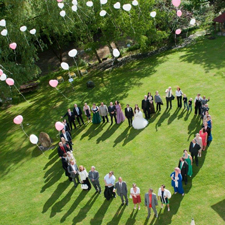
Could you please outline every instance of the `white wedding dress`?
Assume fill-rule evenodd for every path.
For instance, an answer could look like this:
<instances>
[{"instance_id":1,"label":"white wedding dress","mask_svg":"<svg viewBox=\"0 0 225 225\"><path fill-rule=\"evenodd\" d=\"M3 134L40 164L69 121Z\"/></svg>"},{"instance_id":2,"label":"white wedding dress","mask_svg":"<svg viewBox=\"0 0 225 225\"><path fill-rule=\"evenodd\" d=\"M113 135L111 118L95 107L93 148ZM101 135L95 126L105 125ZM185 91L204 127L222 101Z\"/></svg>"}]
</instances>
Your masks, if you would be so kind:
<instances>
[{"instance_id":1,"label":"white wedding dress","mask_svg":"<svg viewBox=\"0 0 225 225\"><path fill-rule=\"evenodd\" d=\"M141 129L145 128L148 124L148 121L147 120L143 118L143 114L140 110L139 113L137 109L135 112L134 119L132 123L133 128L136 129Z\"/></svg>"}]
</instances>

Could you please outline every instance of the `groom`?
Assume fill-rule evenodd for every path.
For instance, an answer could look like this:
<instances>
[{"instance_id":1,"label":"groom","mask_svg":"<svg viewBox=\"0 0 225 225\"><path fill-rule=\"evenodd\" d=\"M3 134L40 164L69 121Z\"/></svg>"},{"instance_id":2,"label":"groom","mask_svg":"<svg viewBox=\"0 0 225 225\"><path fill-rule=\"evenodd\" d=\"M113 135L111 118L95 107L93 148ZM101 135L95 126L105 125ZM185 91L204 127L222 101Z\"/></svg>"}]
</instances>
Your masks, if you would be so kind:
<instances>
[{"instance_id":1,"label":"groom","mask_svg":"<svg viewBox=\"0 0 225 225\"><path fill-rule=\"evenodd\" d=\"M132 126L132 118L134 115L133 110L129 105L128 103L127 106L125 109L125 115L128 120L129 126L129 127Z\"/></svg>"},{"instance_id":2,"label":"groom","mask_svg":"<svg viewBox=\"0 0 225 225\"><path fill-rule=\"evenodd\" d=\"M142 109L145 114L145 117L147 120L150 119L150 103L148 99L147 100L147 95L145 95L143 100L142 101Z\"/></svg>"}]
</instances>

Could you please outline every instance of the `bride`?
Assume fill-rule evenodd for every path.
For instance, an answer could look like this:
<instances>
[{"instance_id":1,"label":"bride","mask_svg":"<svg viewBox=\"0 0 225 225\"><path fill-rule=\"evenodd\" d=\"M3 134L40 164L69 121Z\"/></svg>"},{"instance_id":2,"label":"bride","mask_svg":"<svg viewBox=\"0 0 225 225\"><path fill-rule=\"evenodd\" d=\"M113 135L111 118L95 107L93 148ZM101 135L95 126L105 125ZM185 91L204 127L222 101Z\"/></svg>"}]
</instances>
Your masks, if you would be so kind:
<instances>
[{"instance_id":1,"label":"bride","mask_svg":"<svg viewBox=\"0 0 225 225\"><path fill-rule=\"evenodd\" d=\"M142 129L146 127L148 123L148 121L147 120L143 118L143 114L140 110L137 104L136 103L134 110L135 115L134 116L134 121L133 119L132 125L134 129Z\"/></svg>"}]
</instances>

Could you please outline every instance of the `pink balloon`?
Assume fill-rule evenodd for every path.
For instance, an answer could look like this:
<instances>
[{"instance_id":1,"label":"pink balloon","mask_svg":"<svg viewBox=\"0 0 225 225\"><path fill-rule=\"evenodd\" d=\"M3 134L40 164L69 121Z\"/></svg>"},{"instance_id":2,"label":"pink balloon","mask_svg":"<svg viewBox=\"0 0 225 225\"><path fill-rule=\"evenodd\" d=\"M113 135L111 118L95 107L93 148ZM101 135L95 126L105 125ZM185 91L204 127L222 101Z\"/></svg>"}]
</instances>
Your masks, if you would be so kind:
<instances>
[{"instance_id":1,"label":"pink balloon","mask_svg":"<svg viewBox=\"0 0 225 225\"><path fill-rule=\"evenodd\" d=\"M56 86L57 88L58 82L57 80L56 80L50 80L49 83L50 86L55 88Z\"/></svg>"},{"instance_id":2,"label":"pink balloon","mask_svg":"<svg viewBox=\"0 0 225 225\"><path fill-rule=\"evenodd\" d=\"M63 1L64 0L57 0L58 3L59 1L59 3Z\"/></svg>"},{"instance_id":3,"label":"pink balloon","mask_svg":"<svg viewBox=\"0 0 225 225\"><path fill-rule=\"evenodd\" d=\"M178 35L181 33L181 29L178 29L174 32Z\"/></svg>"},{"instance_id":4,"label":"pink balloon","mask_svg":"<svg viewBox=\"0 0 225 225\"><path fill-rule=\"evenodd\" d=\"M175 7L179 7L180 3L181 5L181 0L172 0L172 3Z\"/></svg>"},{"instance_id":5,"label":"pink balloon","mask_svg":"<svg viewBox=\"0 0 225 225\"><path fill-rule=\"evenodd\" d=\"M17 46L18 45L14 42L15 43L12 43L8 46L12 49L15 50Z\"/></svg>"},{"instance_id":6,"label":"pink balloon","mask_svg":"<svg viewBox=\"0 0 225 225\"><path fill-rule=\"evenodd\" d=\"M6 83L10 86L14 85L14 80L11 78L7 78L6 81Z\"/></svg>"},{"instance_id":7,"label":"pink balloon","mask_svg":"<svg viewBox=\"0 0 225 225\"><path fill-rule=\"evenodd\" d=\"M64 130L64 124L63 124L60 122L56 122L55 125L56 130L61 131L63 128Z\"/></svg>"},{"instance_id":8,"label":"pink balloon","mask_svg":"<svg viewBox=\"0 0 225 225\"><path fill-rule=\"evenodd\" d=\"M182 11L180 10L177 11L177 16L180 17L182 16Z\"/></svg>"},{"instance_id":9,"label":"pink balloon","mask_svg":"<svg viewBox=\"0 0 225 225\"><path fill-rule=\"evenodd\" d=\"M0 77L3 73L3 72L0 68Z\"/></svg>"},{"instance_id":10,"label":"pink balloon","mask_svg":"<svg viewBox=\"0 0 225 225\"><path fill-rule=\"evenodd\" d=\"M14 123L18 125L22 123L23 119L23 116L21 115L19 115L15 117L13 121Z\"/></svg>"}]
</instances>

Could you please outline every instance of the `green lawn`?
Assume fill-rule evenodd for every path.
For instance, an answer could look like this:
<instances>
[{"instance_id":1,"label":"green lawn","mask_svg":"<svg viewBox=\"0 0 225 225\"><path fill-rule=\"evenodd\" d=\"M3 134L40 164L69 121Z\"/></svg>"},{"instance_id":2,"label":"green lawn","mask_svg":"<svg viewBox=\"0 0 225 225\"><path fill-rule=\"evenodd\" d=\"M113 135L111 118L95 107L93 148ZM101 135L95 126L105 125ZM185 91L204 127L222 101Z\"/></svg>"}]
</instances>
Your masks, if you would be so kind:
<instances>
[{"instance_id":1,"label":"green lawn","mask_svg":"<svg viewBox=\"0 0 225 225\"><path fill-rule=\"evenodd\" d=\"M26 96L31 103L25 102L11 107L0 113L1 133L0 170L0 211L1 215L0 224L78 224L128 224L153 224L162 225L172 224L177 225L190 224L192 216L198 225L213 224L225 224L224 210L225 206L224 151L224 93L225 77L224 36L214 40L201 40L187 48L167 52L157 56L130 63L118 69L104 72L96 72L75 81L74 90L65 83L59 85L59 89L71 100L66 100L62 95L48 85L48 80L57 75L51 75L42 78L42 88L33 94ZM128 207L120 207L121 203L119 197L110 201L105 201L103 194L96 196L93 188L89 193L81 191L80 186L75 190L73 184L69 182L63 173L56 149L46 151L44 156L35 145L33 146L18 125L13 124L13 118L20 113L24 118L24 128L27 133L39 135L41 131L47 132L56 144L58 140L54 124L66 111L67 107L72 107L75 102L82 107L85 101L89 104L119 100L123 107L128 103L133 107L136 102L140 105L144 95L150 90L153 94L157 89L162 97L166 88L171 85L174 91L178 84L184 93L193 98L199 93L212 97L209 104L213 122L213 141L210 147L200 160L199 168L193 167L194 174L185 187L185 196L173 195L170 201L172 211L162 210L158 206L159 218L154 220L153 216L147 221L147 212L144 206L144 194L151 186L156 194L162 183L172 192L169 175L177 165L184 149L188 147L191 140L202 124L200 119L182 109L177 112L175 100L173 110L164 113L165 103L160 114L156 114L152 117L149 126L142 130L135 130L127 127L127 121L120 125L109 126L109 124L94 125L90 124L86 127L73 132L74 152L78 165L82 164L89 170L91 166L95 165L100 174L101 184L103 188L103 177L110 170L114 170L115 176L122 176L130 188L134 181L141 189L142 205L141 210L133 211L133 205L131 199ZM86 89L86 81L90 79L94 80L96 86L93 90Z\"/></svg>"}]
</instances>

